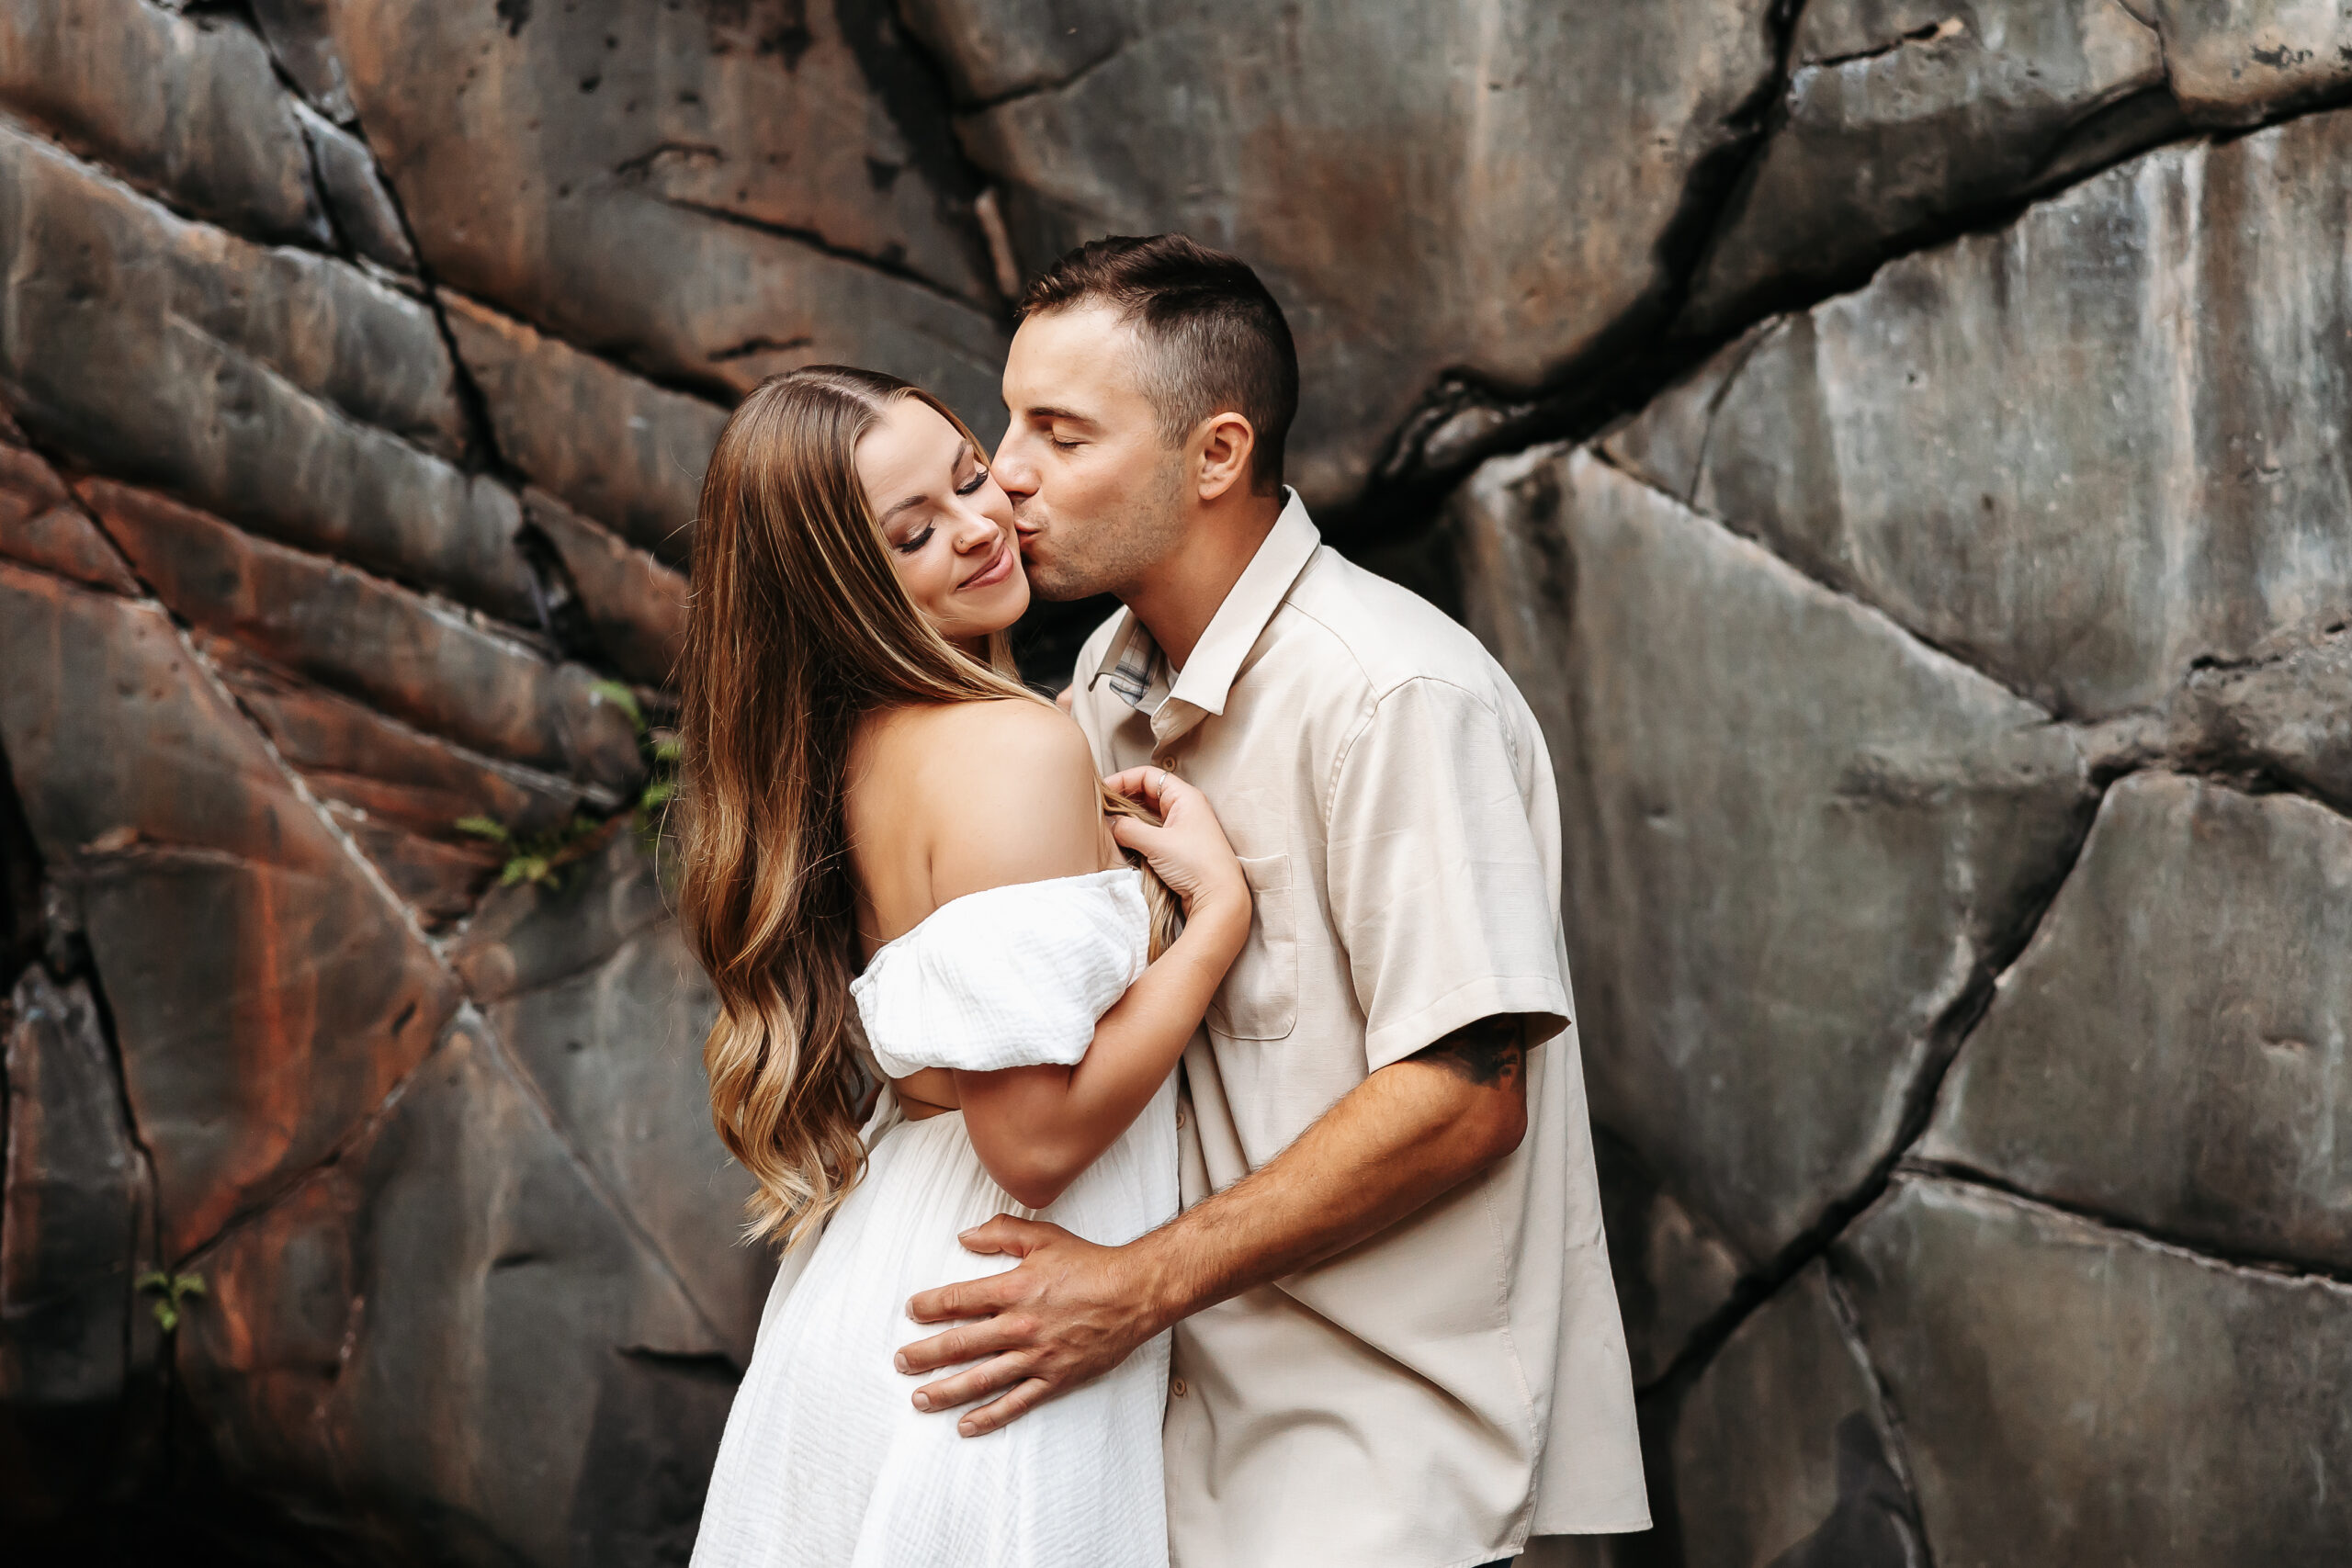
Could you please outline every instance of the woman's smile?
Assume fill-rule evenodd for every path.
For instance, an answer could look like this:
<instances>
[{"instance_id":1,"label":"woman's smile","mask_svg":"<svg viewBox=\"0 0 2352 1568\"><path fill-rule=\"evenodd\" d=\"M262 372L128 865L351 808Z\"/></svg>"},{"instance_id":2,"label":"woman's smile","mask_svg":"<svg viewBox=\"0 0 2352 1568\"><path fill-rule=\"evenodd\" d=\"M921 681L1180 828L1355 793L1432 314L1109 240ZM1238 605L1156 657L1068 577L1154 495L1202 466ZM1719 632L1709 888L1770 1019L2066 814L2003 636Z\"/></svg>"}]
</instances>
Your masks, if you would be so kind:
<instances>
[{"instance_id":1,"label":"woman's smile","mask_svg":"<svg viewBox=\"0 0 2352 1568\"><path fill-rule=\"evenodd\" d=\"M986 565L958 585L959 591L987 588L1002 581L1012 570L1015 553L1009 539L1001 538L997 549Z\"/></svg>"}]
</instances>

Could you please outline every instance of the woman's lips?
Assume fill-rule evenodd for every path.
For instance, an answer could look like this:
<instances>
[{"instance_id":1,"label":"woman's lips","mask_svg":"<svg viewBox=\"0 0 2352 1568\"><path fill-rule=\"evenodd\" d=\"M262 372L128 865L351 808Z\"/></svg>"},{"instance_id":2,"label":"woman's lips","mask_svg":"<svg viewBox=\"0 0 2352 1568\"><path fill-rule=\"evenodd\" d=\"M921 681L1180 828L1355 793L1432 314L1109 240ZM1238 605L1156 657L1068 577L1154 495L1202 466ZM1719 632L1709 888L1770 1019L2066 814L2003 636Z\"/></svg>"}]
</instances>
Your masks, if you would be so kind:
<instances>
[{"instance_id":1,"label":"woman's lips","mask_svg":"<svg viewBox=\"0 0 2352 1568\"><path fill-rule=\"evenodd\" d=\"M1012 567L1015 552L1011 542L1007 540L1001 543L997 553L987 566L964 581L959 587L966 590L989 587L1002 581L1008 576Z\"/></svg>"}]
</instances>

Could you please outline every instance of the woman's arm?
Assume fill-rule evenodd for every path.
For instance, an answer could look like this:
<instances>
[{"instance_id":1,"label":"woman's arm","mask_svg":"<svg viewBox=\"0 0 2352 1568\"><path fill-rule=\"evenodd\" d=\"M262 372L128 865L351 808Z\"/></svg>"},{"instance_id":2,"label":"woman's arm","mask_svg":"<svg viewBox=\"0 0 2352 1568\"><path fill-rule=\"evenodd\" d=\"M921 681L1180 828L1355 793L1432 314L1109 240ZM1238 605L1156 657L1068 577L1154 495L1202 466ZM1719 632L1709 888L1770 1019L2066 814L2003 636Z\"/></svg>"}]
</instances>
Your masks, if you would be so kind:
<instances>
[{"instance_id":1,"label":"woman's arm","mask_svg":"<svg viewBox=\"0 0 2352 1568\"><path fill-rule=\"evenodd\" d=\"M1127 1129L1171 1071L1247 935L1250 910L1248 886L1204 796L1170 778L1160 792L1161 828L1121 818L1111 828L1123 845L1146 854L1185 906L1185 930L1101 1020L1087 1055L1074 1066L1045 1066L954 1075L968 1135L984 1166L1011 1197L1031 1209L1046 1207ZM967 745L953 804L935 826L932 884L937 902L989 887L1083 874L1100 866L1102 819L1091 755L1074 722L1026 704L990 704L956 728Z\"/></svg>"}]
</instances>

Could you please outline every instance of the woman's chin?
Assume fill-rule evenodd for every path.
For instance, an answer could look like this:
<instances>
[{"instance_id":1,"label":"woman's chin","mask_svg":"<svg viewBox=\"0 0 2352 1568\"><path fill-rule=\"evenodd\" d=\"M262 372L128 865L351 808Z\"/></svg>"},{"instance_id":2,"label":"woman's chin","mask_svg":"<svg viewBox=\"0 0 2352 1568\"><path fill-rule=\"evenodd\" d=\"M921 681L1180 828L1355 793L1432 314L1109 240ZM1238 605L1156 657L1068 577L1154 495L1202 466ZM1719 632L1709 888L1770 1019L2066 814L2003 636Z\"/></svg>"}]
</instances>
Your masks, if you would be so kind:
<instances>
[{"instance_id":1,"label":"woman's chin","mask_svg":"<svg viewBox=\"0 0 2352 1568\"><path fill-rule=\"evenodd\" d=\"M1025 577L1017 570L1011 577L981 592L959 594L964 601L951 628L944 626L941 630L956 641L978 640L1011 628L1028 609L1032 596Z\"/></svg>"}]
</instances>

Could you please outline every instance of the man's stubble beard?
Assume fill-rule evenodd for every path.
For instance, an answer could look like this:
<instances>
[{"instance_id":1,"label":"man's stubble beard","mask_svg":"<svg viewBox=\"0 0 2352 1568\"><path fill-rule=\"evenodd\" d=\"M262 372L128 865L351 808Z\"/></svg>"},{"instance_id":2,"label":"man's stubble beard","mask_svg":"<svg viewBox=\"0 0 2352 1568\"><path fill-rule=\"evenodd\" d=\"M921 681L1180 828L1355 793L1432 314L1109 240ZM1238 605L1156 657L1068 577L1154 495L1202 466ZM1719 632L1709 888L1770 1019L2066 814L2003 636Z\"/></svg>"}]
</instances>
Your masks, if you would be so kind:
<instances>
[{"instance_id":1,"label":"man's stubble beard","mask_svg":"<svg viewBox=\"0 0 2352 1568\"><path fill-rule=\"evenodd\" d=\"M1080 540L1073 542L1067 524L1050 530L1049 536L1057 536L1053 558L1047 563L1028 563L1032 592L1049 601L1069 602L1119 592L1137 581L1181 546L1184 533L1180 453L1170 452L1148 481L1129 495L1116 512L1077 529Z\"/></svg>"}]
</instances>

